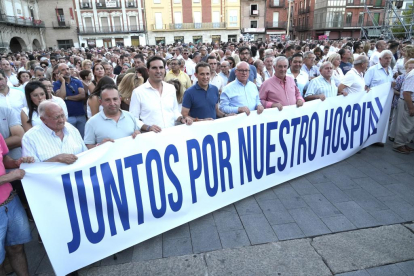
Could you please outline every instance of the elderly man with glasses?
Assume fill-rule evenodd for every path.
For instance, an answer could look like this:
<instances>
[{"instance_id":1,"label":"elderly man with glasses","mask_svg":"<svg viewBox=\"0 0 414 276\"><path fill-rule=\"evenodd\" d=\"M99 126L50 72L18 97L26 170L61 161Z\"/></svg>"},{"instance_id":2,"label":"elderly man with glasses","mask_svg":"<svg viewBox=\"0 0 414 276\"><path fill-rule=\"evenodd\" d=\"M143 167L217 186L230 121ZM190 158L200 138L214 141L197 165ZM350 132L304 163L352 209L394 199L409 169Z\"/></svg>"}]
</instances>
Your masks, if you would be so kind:
<instances>
[{"instance_id":1,"label":"elderly man with glasses","mask_svg":"<svg viewBox=\"0 0 414 276\"><path fill-rule=\"evenodd\" d=\"M320 74L319 69L314 63L316 57L312 52L308 51L309 52L305 52L303 56L303 61L302 70L308 75L309 79L309 81L319 76Z\"/></svg>"},{"instance_id":2,"label":"elderly man with glasses","mask_svg":"<svg viewBox=\"0 0 414 276\"><path fill-rule=\"evenodd\" d=\"M187 90L192 85L189 76L181 70L180 69L181 64L185 62L181 59L179 59L173 58L169 64L170 70L166 75L164 79L165 82L168 82L169 80L176 79L180 82L181 86L181 92L180 90L181 95L183 95L185 90Z\"/></svg>"},{"instance_id":3,"label":"elderly man with glasses","mask_svg":"<svg viewBox=\"0 0 414 276\"><path fill-rule=\"evenodd\" d=\"M257 110L258 115L262 113L264 109L260 101L259 94L256 86L253 82L249 81L250 66L247 62L241 61L236 67L236 80L235 80L224 87L223 91L220 96L220 110L226 114L237 113L245 113L249 116L250 111Z\"/></svg>"}]
</instances>

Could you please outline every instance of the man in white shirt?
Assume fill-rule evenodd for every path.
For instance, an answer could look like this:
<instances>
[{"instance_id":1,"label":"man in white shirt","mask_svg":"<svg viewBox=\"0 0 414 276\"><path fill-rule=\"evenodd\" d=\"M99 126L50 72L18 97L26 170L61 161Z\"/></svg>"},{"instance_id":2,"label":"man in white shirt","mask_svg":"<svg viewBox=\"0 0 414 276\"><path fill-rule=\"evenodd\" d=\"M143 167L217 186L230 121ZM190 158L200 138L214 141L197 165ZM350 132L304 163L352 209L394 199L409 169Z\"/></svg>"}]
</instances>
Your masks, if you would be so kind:
<instances>
[{"instance_id":1,"label":"man in white shirt","mask_svg":"<svg viewBox=\"0 0 414 276\"><path fill-rule=\"evenodd\" d=\"M222 91L224 86L223 79L216 73L218 61L217 60L214 56L209 56L207 60L207 62L210 66L210 84L211 84L217 87L219 91L219 93L220 95Z\"/></svg>"},{"instance_id":2,"label":"man in white shirt","mask_svg":"<svg viewBox=\"0 0 414 276\"><path fill-rule=\"evenodd\" d=\"M198 62L200 62L201 58L201 54L199 52L195 52L193 55L193 57L190 62L186 63L186 72L192 81L192 77L194 76L195 71L195 67Z\"/></svg>"},{"instance_id":3,"label":"man in white shirt","mask_svg":"<svg viewBox=\"0 0 414 276\"><path fill-rule=\"evenodd\" d=\"M223 61L220 66L221 70L221 73L220 71L219 75L222 79L224 84L226 84L228 83L228 79L230 72L230 65L228 61Z\"/></svg>"},{"instance_id":4,"label":"man in white shirt","mask_svg":"<svg viewBox=\"0 0 414 276\"><path fill-rule=\"evenodd\" d=\"M141 119L138 123L142 131L149 131L160 132L163 128L172 127L178 122L189 125L193 124L191 118L183 118L180 112L176 96L176 91L174 86L163 81L165 73L165 61L162 57L154 56L147 60L147 65L149 77L147 82L133 90L130 106L130 111L135 117Z\"/></svg>"},{"instance_id":5,"label":"man in white shirt","mask_svg":"<svg viewBox=\"0 0 414 276\"><path fill-rule=\"evenodd\" d=\"M9 61L5 59L1 60L1 66L4 73L8 81L7 82L9 87L13 87L18 85L19 83L18 79L16 74L12 72L12 68Z\"/></svg>"},{"instance_id":6,"label":"man in white shirt","mask_svg":"<svg viewBox=\"0 0 414 276\"><path fill-rule=\"evenodd\" d=\"M297 53L292 56L290 68L288 69L286 74L287 76L291 76L294 80L295 84L298 88L302 96L304 95L304 88L308 85L309 81L309 77L305 72L301 70L303 62L303 58L301 54Z\"/></svg>"},{"instance_id":7,"label":"man in white shirt","mask_svg":"<svg viewBox=\"0 0 414 276\"><path fill-rule=\"evenodd\" d=\"M383 40L381 40L376 43L376 52L374 52L370 58L369 67L370 65L370 67L379 63L379 61L380 53L387 48L387 43Z\"/></svg>"},{"instance_id":8,"label":"man in white shirt","mask_svg":"<svg viewBox=\"0 0 414 276\"><path fill-rule=\"evenodd\" d=\"M27 105L26 99L24 93L16 89L12 88L10 88L7 84L7 78L4 73L5 72L0 71L0 106L12 109L16 112L18 112L16 114L20 114L23 107L26 107ZM20 116L21 115L18 115L18 120L21 121Z\"/></svg>"},{"instance_id":9,"label":"man in white shirt","mask_svg":"<svg viewBox=\"0 0 414 276\"><path fill-rule=\"evenodd\" d=\"M354 62L354 67L345 75L340 84L338 88L338 94L342 94L346 96L350 93L359 93L365 91L365 87L364 74L367 69L369 61L367 57L362 55L359 55Z\"/></svg>"},{"instance_id":10,"label":"man in white shirt","mask_svg":"<svg viewBox=\"0 0 414 276\"><path fill-rule=\"evenodd\" d=\"M265 80L269 79L269 78L273 77L274 73L275 73L274 70L273 64L274 56L271 56L269 55L265 57L264 62L265 67L263 71L263 72L265 76Z\"/></svg>"}]
</instances>

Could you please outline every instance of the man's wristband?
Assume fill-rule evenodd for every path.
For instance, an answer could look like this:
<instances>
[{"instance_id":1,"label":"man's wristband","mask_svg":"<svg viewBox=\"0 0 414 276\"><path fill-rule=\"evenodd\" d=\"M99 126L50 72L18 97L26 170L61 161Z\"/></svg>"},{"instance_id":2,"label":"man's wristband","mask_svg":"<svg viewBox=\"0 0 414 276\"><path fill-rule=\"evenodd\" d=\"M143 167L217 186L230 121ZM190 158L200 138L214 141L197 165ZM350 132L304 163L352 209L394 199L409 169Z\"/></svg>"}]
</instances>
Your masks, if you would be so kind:
<instances>
[{"instance_id":1,"label":"man's wristband","mask_svg":"<svg viewBox=\"0 0 414 276\"><path fill-rule=\"evenodd\" d=\"M149 132L151 127L151 125L148 125L146 129L147 132Z\"/></svg>"}]
</instances>

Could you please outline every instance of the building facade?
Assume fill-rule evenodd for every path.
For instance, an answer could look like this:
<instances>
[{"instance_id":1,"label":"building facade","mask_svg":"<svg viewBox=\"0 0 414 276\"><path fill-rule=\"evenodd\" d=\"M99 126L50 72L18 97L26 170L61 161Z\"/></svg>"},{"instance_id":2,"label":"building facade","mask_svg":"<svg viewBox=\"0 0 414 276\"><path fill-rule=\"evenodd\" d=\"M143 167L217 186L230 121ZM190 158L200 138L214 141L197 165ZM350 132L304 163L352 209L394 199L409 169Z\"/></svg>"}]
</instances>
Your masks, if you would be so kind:
<instances>
[{"instance_id":1,"label":"building facade","mask_svg":"<svg viewBox=\"0 0 414 276\"><path fill-rule=\"evenodd\" d=\"M291 2L287 0L266 0L266 10L265 8L266 14L265 22L266 32L266 38L270 41L279 41L286 38L287 35L289 6ZM292 17L290 17L291 24L289 26L289 30L292 30Z\"/></svg>"},{"instance_id":2,"label":"building facade","mask_svg":"<svg viewBox=\"0 0 414 276\"><path fill-rule=\"evenodd\" d=\"M241 3L241 31L242 35L248 39L257 41L258 40L265 41L266 39L265 29L266 27L265 21L266 17L266 0L241 0L240 5Z\"/></svg>"},{"instance_id":3,"label":"building facade","mask_svg":"<svg viewBox=\"0 0 414 276\"><path fill-rule=\"evenodd\" d=\"M46 48L54 50L63 48L66 49L72 47L79 47L79 44L77 32L77 27L74 4L72 1L57 0L52 2L48 0L38 0L39 11L41 9L40 18L45 24L46 28L44 34Z\"/></svg>"},{"instance_id":4,"label":"building facade","mask_svg":"<svg viewBox=\"0 0 414 276\"><path fill-rule=\"evenodd\" d=\"M44 35L45 25L39 18L39 8L36 1L32 0L2 0L0 3L0 52L7 52L11 51L13 52L28 51L44 49L45 47Z\"/></svg>"},{"instance_id":5,"label":"building facade","mask_svg":"<svg viewBox=\"0 0 414 276\"><path fill-rule=\"evenodd\" d=\"M295 1L293 6L294 28L294 38L303 41L309 39L314 39L315 35L313 29L314 12L315 4L315 0L302 0L300 1Z\"/></svg>"},{"instance_id":6,"label":"building facade","mask_svg":"<svg viewBox=\"0 0 414 276\"><path fill-rule=\"evenodd\" d=\"M240 0L145 0L146 21L148 28L148 43L152 45L155 44L170 44L176 42L186 43L191 42L196 43L200 42L205 43L209 42L232 41L237 41L240 37Z\"/></svg>"},{"instance_id":7,"label":"building facade","mask_svg":"<svg viewBox=\"0 0 414 276\"><path fill-rule=\"evenodd\" d=\"M99 47L132 46L147 45L147 40L145 30L145 8L141 0L74 0L75 14L77 22L79 43L81 47Z\"/></svg>"}]
</instances>

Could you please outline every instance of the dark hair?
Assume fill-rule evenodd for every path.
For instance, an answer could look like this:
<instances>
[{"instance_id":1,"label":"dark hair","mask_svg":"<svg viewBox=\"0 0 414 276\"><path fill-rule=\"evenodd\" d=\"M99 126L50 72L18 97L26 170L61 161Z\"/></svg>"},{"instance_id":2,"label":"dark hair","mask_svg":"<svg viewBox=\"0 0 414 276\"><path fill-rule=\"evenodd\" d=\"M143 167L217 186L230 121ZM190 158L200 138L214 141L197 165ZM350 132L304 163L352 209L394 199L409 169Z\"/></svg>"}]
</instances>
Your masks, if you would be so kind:
<instances>
[{"instance_id":1,"label":"dark hair","mask_svg":"<svg viewBox=\"0 0 414 276\"><path fill-rule=\"evenodd\" d=\"M158 56L154 56L150 57L147 61L146 66L149 70L150 66L150 63L157 60L161 60L163 63L163 67L165 68L166 63L164 59Z\"/></svg>"},{"instance_id":2,"label":"dark hair","mask_svg":"<svg viewBox=\"0 0 414 276\"><path fill-rule=\"evenodd\" d=\"M79 75L82 80L85 80L86 77L90 75L89 74L92 72L89 70L83 70L79 72Z\"/></svg>"},{"instance_id":3,"label":"dark hair","mask_svg":"<svg viewBox=\"0 0 414 276\"><path fill-rule=\"evenodd\" d=\"M227 57L226 59L227 61L231 60L233 62L232 67L230 64L230 69L235 68L236 64L234 58L232 57Z\"/></svg>"},{"instance_id":4,"label":"dark hair","mask_svg":"<svg viewBox=\"0 0 414 276\"><path fill-rule=\"evenodd\" d=\"M361 45L363 43L359 42L355 42L353 46L354 53L355 51L356 53L356 49L358 49Z\"/></svg>"},{"instance_id":5,"label":"dark hair","mask_svg":"<svg viewBox=\"0 0 414 276\"><path fill-rule=\"evenodd\" d=\"M291 44L291 46L286 47L284 53L286 53L288 51L294 50L294 48Z\"/></svg>"},{"instance_id":6,"label":"dark hair","mask_svg":"<svg viewBox=\"0 0 414 276\"><path fill-rule=\"evenodd\" d=\"M89 97L91 98L91 97L95 96L100 97L101 92L103 87L109 84L114 84L114 80L111 78L107 76L103 76L99 81L96 86L95 88Z\"/></svg>"},{"instance_id":7,"label":"dark hair","mask_svg":"<svg viewBox=\"0 0 414 276\"><path fill-rule=\"evenodd\" d=\"M346 53L346 49L343 48L339 50L338 53L341 57L342 59L342 56Z\"/></svg>"},{"instance_id":8,"label":"dark hair","mask_svg":"<svg viewBox=\"0 0 414 276\"><path fill-rule=\"evenodd\" d=\"M6 79L7 78L3 70L0 70L0 73L3 77L4 78Z\"/></svg>"},{"instance_id":9,"label":"dark hair","mask_svg":"<svg viewBox=\"0 0 414 276\"><path fill-rule=\"evenodd\" d=\"M217 57L213 55L209 55L207 58L207 63L209 59L213 59L217 61Z\"/></svg>"},{"instance_id":10,"label":"dark hair","mask_svg":"<svg viewBox=\"0 0 414 276\"><path fill-rule=\"evenodd\" d=\"M252 45L250 49L251 51L251 56L254 57L257 55L257 47L254 45Z\"/></svg>"},{"instance_id":11,"label":"dark hair","mask_svg":"<svg viewBox=\"0 0 414 276\"><path fill-rule=\"evenodd\" d=\"M104 69L103 65L101 63L97 63L99 64L94 65L92 69L92 72L95 78L96 81L95 72L95 68L98 66L102 66L103 70Z\"/></svg>"},{"instance_id":12,"label":"dark hair","mask_svg":"<svg viewBox=\"0 0 414 276\"><path fill-rule=\"evenodd\" d=\"M249 52L250 57L251 55L251 50L247 47L243 47L245 46L241 47L237 50L239 50L239 53L240 55L243 51L248 50Z\"/></svg>"},{"instance_id":13,"label":"dark hair","mask_svg":"<svg viewBox=\"0 0 414 276\"><path fill-rule=\"evenodd\" d=\"M32 76L30 72L28 71L20 71L19 73L18 71L17 78L20 84L23 84L20 79L21 75L25 73L29 75L29 78L33 77ZM4 73L3 74L4 76Z\"/></svg>"},{"instance_id":14,"label":"dark hair","mask_svg":"<svg viewBox=\"0 0 414 276\"><path fill-rule=\"evenodd\" d=\"M124 73L121 74L120 73L116 79L116 85L119 86L119 85L124 77L125 77L126 74Z\"/></svg>"},{"instance_id":15,"label":"dark hair","mask_svg":"<svg viewBox=\"0 0 414 276\"><path fill-rule=\"evenodd\" d=\"M36 111L37 113L37 107L33 102L31 99L30 94L35 90L38 88L40 88L44 91L46 99L49 99L49 95L45 86L39 81L34 81L27 83L25 87L25 93L27 104L27 106L29 110L28 119L27 123L32 123L33 112Z\"/></svg>"},{"instance_id":16,"label":"dark hair","mask_svg":"<svg viewBox=\"0 0 414 276\"><path fill-rule=\"evenodd\" d=\"M138 73L136 72L140 73L144 80L145 83L149 77L148 70L147 68L143 67L139 67L137 68L136 68L135 72Z\"/></svg>"},{"instance_id":17,"label":"dark hair","mask_svg":"<svg viewBox=\"0 0 414 276\"><path fill-rule=\"evenodd\" d=\"M303 55L300 53L294 53L296 54L292 55L292 61L293 59L293 58L298 57L302 58L303 60Z\"/></svg>"},{"instance_id":18,"label":"dark hair","mask_svg":"<svg viewBox=\"0 0 414 276\"><path fill-rule=\"evenodd\" d=\"M101 92L100 95L102 92L103 91L107 89L115 89L117 92L118 90L117 84L116 86L115 83L111 83L113 84L107 84L103 85L101 89ZM98 96L101 97L101 95Z\"/></svg>"},{"instance_id":19,"label":"dark hair","mask_svg":"<svg viewBox=\"0 0 414 276\"><path fill-rule=\"evenodd\" d=\"M295 48L295 50L297 50L301 51L302 49L303 48L299 45L296 45Z\"/></svg>"},{"instance_id":20,"label":"dark hair","mask_svg":"<svg viewBox=\"0 0 414 276\"><path fill-rule=\"evenodd\" d=\"M144 61L144 56L142 54L138 54L133 57L135 59L140 59L143 63Z\"/></svg>"},{"instance_id":21,"label":"dark hair","mask_svg":"<svg viewBox=\"0 0 414 276\"><path fill-rule=\"evenodd\" d=\"M195 68L195 73L199 74L198 73L198 69L201 67L208 67L210 69L209 72L211 69L211 68L209 64L205 62L201 62L197 64Z\"/></svg>"},{"instance_id":22,"label":"dark hair","mask_svg":"<svg viewBox=\"0 0 414 276\"><path fill-rule=\"evenodd\" d=\"M182 103L183 95L181 95L181 82L177 79L172 79L166 82L169 83L173 85L174 85L174 86L176 90L176 95L177 101L178 103Z\"/></svg>"}]
</instances>

